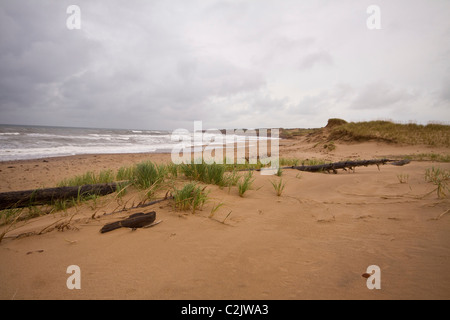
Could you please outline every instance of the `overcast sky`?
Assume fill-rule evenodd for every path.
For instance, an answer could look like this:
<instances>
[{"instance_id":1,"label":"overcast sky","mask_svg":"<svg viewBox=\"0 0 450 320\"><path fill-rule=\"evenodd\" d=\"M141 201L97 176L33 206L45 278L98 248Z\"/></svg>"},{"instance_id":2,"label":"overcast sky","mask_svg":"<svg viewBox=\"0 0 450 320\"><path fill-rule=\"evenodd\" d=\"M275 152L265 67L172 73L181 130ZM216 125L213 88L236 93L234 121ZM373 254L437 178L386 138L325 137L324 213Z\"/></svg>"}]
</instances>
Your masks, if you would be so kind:
<instances>
[{"instance_id":1,"label":"overcast sky","mask_svg":"<svg viewBox=\"0 0 450 320\"><path fill-rule=\"evenodd\" d=\"M446 0L291 0L241 0L237 1L195 0L107 0L102 1L72 0L0 0L0 124L18 124L143 129L193 129L193 120L202 120L204 128L271 127L323 127L329 118L337 117L352 121L387 119L404 122L413 121L425 124L430 121L450 122L450 1ZM70 15L66 11L70 4L77 4L81 11L81 29L70 30L66 23ZM366 12L369 5L377 5L381 10L381 29L369 30L366 21L372 14Z\"/></svg>"}]
</instances>

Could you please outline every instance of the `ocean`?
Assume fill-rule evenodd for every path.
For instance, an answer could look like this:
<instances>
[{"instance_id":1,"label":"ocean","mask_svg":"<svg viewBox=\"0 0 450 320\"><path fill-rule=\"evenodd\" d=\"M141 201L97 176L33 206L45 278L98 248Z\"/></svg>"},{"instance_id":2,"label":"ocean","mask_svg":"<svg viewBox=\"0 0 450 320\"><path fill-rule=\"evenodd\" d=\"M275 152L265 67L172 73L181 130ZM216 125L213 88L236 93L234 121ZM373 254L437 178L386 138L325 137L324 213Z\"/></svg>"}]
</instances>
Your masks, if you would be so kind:
<instances>
[{"instance_id":1,"label":"ocean","mask_svg":"<svg viewBox=\"0 0 450 320\"><path fill-rule=\"evenodd\" d=\"M150 130L101 129L32 126L0 125L0 161L21 160L87 154L145 153L164 153L171 152L175 146L181 143L178 141L171 141L172 131ZM194 134L190 133L182 141L191 141ZM193 147L194 143L184 143L183 148ZM241 141L243 136L233 135L231 138ZM256 141L258 137L246 137L250 140Z\"/></svg>"},{"instance_id":2,"label":"ocean","mask_svg":"<svg viewBox=\"0 0 450 320\"><path fill-rule=\"evenodd\" d=\"M167 131L142 130L103 129L81 128L47 127L35 126L22 126L0 125L0 161L33 159L84 154L99 154L169 152L177 142L171 142L171 133Z\"/></svg>"}]
</instances>

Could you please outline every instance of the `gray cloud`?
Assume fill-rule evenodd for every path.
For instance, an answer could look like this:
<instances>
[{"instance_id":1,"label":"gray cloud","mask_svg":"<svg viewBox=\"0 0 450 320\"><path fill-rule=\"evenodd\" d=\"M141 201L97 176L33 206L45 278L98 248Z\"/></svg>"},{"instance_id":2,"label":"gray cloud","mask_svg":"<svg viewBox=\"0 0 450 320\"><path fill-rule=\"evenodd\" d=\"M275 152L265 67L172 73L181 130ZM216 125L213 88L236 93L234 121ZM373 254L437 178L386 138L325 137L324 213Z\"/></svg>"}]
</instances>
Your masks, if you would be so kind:
<instances>
[{"instance_id":1,"label":"gray cloud","mask_svg":"<svg viewBox=\"0 0 450 320\"><path fill-rule=\"evenodd\" d=\"M384 108L391 108L397 104L406 104L416 96L413 93L409 92L405 89L397 89L383 82L377 82L375 83L371 83L363 87L358 93L354 99L350 106L351 109L357 109L361 110L368 109L370 110Z\"/></svg>"},{"instance_id":2,"label":"gray cloud","mask_svg":"<svg viewBox=\"0 0 450 320\"><path fill-rule=\"evenodd\" d=\"M332 65L333 61L332 57L329 53L325 52L316 52L318 53L313 53L309 54L302 58L299 68L302 70L310 69L316 65Z\"/></svg>"},{"instance_id":3,"label":"gray cloud","mask_svg":"<svg viewBox=\"0 0 450 320\"><path fill-rule=\"evenodd\" d=\"M447 71L447 73L442 80L442 84L440 89L439 92L439 98L443 100L444 101L450 102L450 67Z\"/></svg>"},{"instance_id":4,"label":"gray cloud","mask_svg":"<svg viewBox=\"0 0 450 320\"><path fill-rule=\"evenodd\" d=\"M424 0L390 2L382 0L377 4L382 8L382 31L368 31L365 24L367 3L353 0L342 3L323 0L312 2L263 0L259 1L146 1L142 0L95 2L84 0L76 1L81 8L82 30L66 29L67 7L72 1L28 0L0 1L0 123L160 129L191 128L193 120L203 120L210 127L290 127L304 125L309 127L323 125L328 117L333 116L351 119L355 111L367 117L393 117L398 120L405 120L401 110L407 104L418 121L450 119L449 78L442 70L449 70L450 46L447 40L450 28L446 13L450 8L450 3L443 1L428 2Z\"/></svg>"}]
</instances>

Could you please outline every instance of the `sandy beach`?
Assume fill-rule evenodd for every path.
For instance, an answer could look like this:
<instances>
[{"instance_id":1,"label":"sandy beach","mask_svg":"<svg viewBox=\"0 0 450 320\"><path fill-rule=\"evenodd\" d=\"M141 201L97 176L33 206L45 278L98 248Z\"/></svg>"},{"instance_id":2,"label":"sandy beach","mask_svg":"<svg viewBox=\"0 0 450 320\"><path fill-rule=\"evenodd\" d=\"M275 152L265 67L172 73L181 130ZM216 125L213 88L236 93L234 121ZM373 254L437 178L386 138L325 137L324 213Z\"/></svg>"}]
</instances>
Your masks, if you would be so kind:
<instances>
[{"instance_id":1,"label":"sandy beach","mask_svg":"<svg viewBox=\"0 0 450 320\"><path fill-rule=\"evenodd\" d=\"M240 198L236 187L222 189L214 185L205 185L210 196L202 210L195 213L175 211L169 200L144 208L132 208L125 211L117 210L139 202L139 195L132 192L120 200L110 195L68 210L17 223L6 235L0 245L0 299L450 299L450 293L450 214L444 214L450 207L449 198L438 198L434 185L424 180L425 170L433 166L450 170L450 164L427 161L414 161L402 167L390 165L355 168L355 172L340 171L336 174L302 172L286 168L281 176L286 186L281 196L276 195L270 181L277 181L281 177L256 174L252 189ZM0 192L50 187L65 178L90 171L113 170L147 160L162 163L170 162L170 154L124 154L120 155L87 155L0 163ZM423 146L405 146L375 142L353 143L336 143L336 150L328 151L300 137L280 141L280 156L286 158L338 160L347 159L374 159L420 153L435 153L448 154L448 149ZM136 213L156 211L156 220L163 222L151 228L133 230L122 228L102 235L99 231L104 224ZM362 275L370 265L379 265L381 272L381 290L369 290ZM81 269L81 289L69 290L66 284L69 275L66 268L75 264ZM51 227L69 219L68 228L61 232ZM224 204L212 215L213 208L220 203ZM407 177L407 181L399 182L399 175ZM179 178L176 182L182 184L187 179ZM31 235L45 229L49 231Z\"/></svg>"},{"instance_id":2,"label":"sandy beach","mask_svg":"<svg viewBox=\"0 0 450 320\"><path fill-rule=\"evenodd\" d=\"M179 315L210 316L213 312L186 314L178 306L209 304L226 311L227 302L250 306L252 301L266 301L272 310L258 313L277 319L292 316L287 308L272 308L272 300L292 300L299 317L307 313L296 305L298 300L450 300L450 44L449 1L274 1L115 1L15 1L0 1L0 300L155 300L150 317L164 309ZM275 170L266 171L269 160ZM181 163L190 158L195 164Z\"/></svg>"}]
</instances>

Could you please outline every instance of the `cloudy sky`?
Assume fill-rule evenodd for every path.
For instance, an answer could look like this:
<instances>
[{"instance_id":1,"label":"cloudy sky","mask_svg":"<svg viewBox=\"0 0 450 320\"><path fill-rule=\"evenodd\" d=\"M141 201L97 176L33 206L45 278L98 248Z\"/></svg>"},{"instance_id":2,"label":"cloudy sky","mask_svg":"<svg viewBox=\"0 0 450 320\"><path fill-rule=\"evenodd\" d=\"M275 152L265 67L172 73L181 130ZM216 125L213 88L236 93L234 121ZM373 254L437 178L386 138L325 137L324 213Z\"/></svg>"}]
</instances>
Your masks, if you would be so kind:
<instances>
[{"instance_id":1,"label":"cloudy sky","mask_svg":"<svg viewBox=\"0 0 450 320\"><path fill-rule=\"evenodd\" d=\"M202 120L204 128L267 127L323 127L331 116L354 121L386 119L402 122L412 121L424 123L431 121L450 122L450 0L236 0L105 0L101 1L75 0L0 0L0 124L53 125L110 128L159 129L193 128L193 120ZM66 22L72 19L66 8L75 3L80 9L81 29L69 29ZM371 5L377 5L381 11L380 17L381 29L369 29L366 22L373 15L366 10Z\"/></svg>"}]
</instances>

